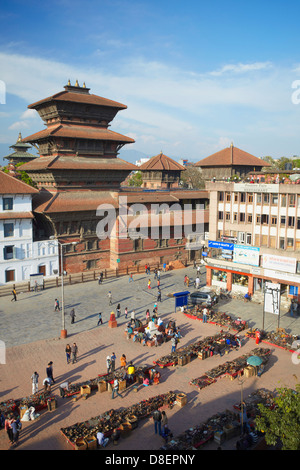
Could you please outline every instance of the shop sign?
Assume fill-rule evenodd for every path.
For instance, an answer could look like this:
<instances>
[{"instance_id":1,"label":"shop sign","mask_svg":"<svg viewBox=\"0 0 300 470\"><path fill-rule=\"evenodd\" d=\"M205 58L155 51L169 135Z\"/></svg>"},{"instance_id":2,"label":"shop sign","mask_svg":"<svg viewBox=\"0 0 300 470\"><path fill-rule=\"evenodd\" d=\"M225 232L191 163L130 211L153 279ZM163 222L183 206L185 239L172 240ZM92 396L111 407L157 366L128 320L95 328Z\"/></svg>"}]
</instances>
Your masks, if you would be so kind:
<instances>
[{"instance_id":1,"label":"shop sign","mask_svg":"<svg viewBox=\"0 0 300 470\"><path fill-rule=\"evenodd\" d=\"M277 193L279 190L279 184L266 184L246 183L234 183L234 192L250 192L250 193L254 192L261 193Z\"/></svg>"},{"instance_id":2,"label":"shop sign","mask_svg":"<svg viewBox=\"0 0 300 470\"><path fill-rule=\"evenodd\" d=\"M271 270L264 269L264 276L267 277L272 278L276 280L280 280L288 282L292 284L293 285L300 285L300 276L296 274L295 275L291 275L287 273Z\"/></svg>"},{"instance_id":3,"label":"shop sign","mask_svg":"<svg viewBox=\"0 0 300 470\"><path fill-rule=\"evenodd\" d=\"M297 260L294 258L285 257L269 254L264 254L266 255L262 255L262 267L268 269L273 269L293 274L296 273L296 266Z\"/></svg>"},{"instance_id":4,"label":"shop sign","mask_svg":"<svg viewBox=\"0 0 300 470\"><path fill-rule=\"evenodd\" d=\"M234 244L232 243L223 242L213 241L209 240L208 243L208 247L211 248L215 248L229 250L233 251L234 247Z\"/></svg>"},{"instance_id":5,"label":"shop sign","mask_svg":"<svg viewBox=\"0 0 300 470\"><path fill-rule=\"evenodd\" d=\"M259 258L260 248L258 247L249 246L241 245L234 245L233 258L233 262L250 265L257 266L259 266Z\"/></svg>"}]
</instances>

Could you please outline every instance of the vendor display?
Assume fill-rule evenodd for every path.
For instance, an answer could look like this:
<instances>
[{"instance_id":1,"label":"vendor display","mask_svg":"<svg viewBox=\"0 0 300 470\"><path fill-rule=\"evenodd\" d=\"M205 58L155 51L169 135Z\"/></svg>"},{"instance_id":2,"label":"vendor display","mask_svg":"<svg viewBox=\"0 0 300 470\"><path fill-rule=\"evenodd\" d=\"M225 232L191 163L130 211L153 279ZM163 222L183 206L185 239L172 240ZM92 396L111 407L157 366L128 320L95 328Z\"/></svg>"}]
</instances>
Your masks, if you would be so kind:
<instances>
[{"instance_id":1,"label":"vendor display","mask_svg":"<svg viewBox=\"0 0 300 470\"><path fill-rule=\"evenodd\" d=\"M10 399L4 402L0 402L0 414L6 415L9 413L13 413L19 415L21 414L21 410L26 410L32 407L37 411L47 408L47 404L48 400L52 398L52 395L50 391L43 391L29 396L17 399Z\"/></svg>"},{"instance_id":2,"label":"vendor display","mask_svg":"<svg viewBox=\"0 0 300 470\"><path fill-rule=\"evenodd\" d=\"M248 328L248 323L240 318L234 319L228 314L210 309L212 310L208 310L207 321L208 323L212 323L222 327L230 326L234 330L238 332ZM185 308L183 311L184 314L190 318L194 318L203 321L203 313L204 307L197 305L191 308Z\"/></svg>"},{"instance_id":3,"label":"vendor display","mask_svg":"<svg viewBox=\"0 0 300 470\"><path fill-rule=\"evenodd\" d=\"M158 359L153 362L161 368L176 365L183 365L189 363L193 359L202 355L201 359L217 354L228 352L232 349L237 349L239 345L238 339L235 335L222 331L213 336L209 336L185 347L178 349L173 352ZM183 364L182 358L187 359Z\"/></svg>"},{"instance_id":4,"label":"vendor display","mask_svg":"<svg viewBox=\"0 0 300 470\"><path fill-rule=\"evenodd\" d=\"M254 328L248 330L245 334L247 337L255 339L257 342L258 334L259 332L259 341L265 342L273 345L293 352L299 348L297 341L299 337L295 335L288 334L283 328L277 328L275 332L268 332L261 330L256 329L258 328Z\"/></svg>"},{"instance_id":5,"label":"vendor display","mask_svg":"<svg viewBox=\"0 0 300 470\"><path fill-rule=\"evenodd\" d=\"M240 375L244 374L245 370L249 370L251 367L255 368L255 375L259 374L264 368L269 359L270 353L271 355L271 350L267 348L256 348L249 353L241 356L232 361L225 362L224 364L221 364L207 372L203 376L191 380L189 385L194 385L201 389L215 382L219 379L228 376L234 378ZM248 362L250 357L257 357L258 359L257 365L252 365Z\"/></svg>"},{"instance_id":6,"label":"vendor display","mask_svg":"<svg viewBox=\"0 0 300 470\"><path fill-rule=\"evenodd\" d=\"M111 436L114 430L118 429L123 433L128 432L137 427L139 421L150 416L156 408L160 408L165 407L172 408L177 398L177 393L170 391L167 393L163 394L141 401L138 403L129 407L116 410L112 409L87 421L81 423L77 423L69 427L61 428L61 432L66 439L75 447L76 447L78 441L81 442L88 442L88 440L95 437L99 431L103 433L105 437Z\"/></svg>"},{"instance_id":7,"label":"vendor display","mask_svg":"<svg viewBox=\"0 0 300 470\"><path fill-rule=\"evenodd\" d=\"M241 402L233 406L233 411L228 410L216 414L209 418L206 422L192 427L175 437L170 439L160 450L182 451L195 450L206 444L213 439L216 443L220 444L224 441L240 435L241 431ZM247 397L247 399L243 402L243 406L246 410L247 417L250 424L251 431L255 432L255 419L259 414L258 403L271 407L274 406L274 396L272 392L261 389L259 389Z\"/></svg>"}]
</instances>

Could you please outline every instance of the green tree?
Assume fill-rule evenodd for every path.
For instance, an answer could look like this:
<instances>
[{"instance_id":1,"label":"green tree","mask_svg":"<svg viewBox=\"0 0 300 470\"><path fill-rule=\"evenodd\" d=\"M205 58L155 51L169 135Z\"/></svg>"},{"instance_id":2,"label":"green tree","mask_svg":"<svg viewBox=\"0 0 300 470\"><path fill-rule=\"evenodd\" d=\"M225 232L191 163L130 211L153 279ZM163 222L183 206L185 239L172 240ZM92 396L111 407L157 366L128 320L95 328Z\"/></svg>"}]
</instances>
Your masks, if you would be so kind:
<instances>
[{"instance_id":1,"label":"green tree","mask_svg":"<svg viewBox=\"0 0 300 470\"><path fill-rule=\"evenodd\" d=\"M193 189L201 189L205 188L205 182L198 168L191 165L186 168L186 170L182 171L180 177L182 182L184 186L189 187Z\"/></svg>"},{"instance_id":2,"label":"green tree","mask_svg":"<svg viewBox=\"0 0 300 470\"><path fill-rule=\"evenodd\" d=\"M260 412L260 416L256 418L255 423L258 430L265 433L265 440L268 445L276 445L279 440L282 444L282 450L300 450L300 384L296 384L296 389L285 388L285 387L277 389L277 395L275 398L275 407L272 409L262 404L258 405Z\"/></svg>"},{"instance_id":3,"label":"green tree","mask_svg":"<svg viewBox=\"0 0 300 470\"><path fill-rule=\"evenodd\" d=\"M141 171L135 171L137 172L133 172L128 178L128 185L131 186L140 187L142 184L142 175Z\"/></svg>"}]
</instances>

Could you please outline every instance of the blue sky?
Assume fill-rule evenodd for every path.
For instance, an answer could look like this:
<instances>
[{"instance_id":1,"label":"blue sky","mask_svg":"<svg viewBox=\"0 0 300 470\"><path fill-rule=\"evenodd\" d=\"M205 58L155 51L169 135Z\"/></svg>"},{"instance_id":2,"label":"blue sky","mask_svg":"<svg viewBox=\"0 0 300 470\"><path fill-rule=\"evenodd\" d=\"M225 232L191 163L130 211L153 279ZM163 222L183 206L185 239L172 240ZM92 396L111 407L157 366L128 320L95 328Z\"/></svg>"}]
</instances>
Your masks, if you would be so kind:
<instances>
[{"instance_id":1,"label":"blue sky","mask_svg":"<svg viewBox=\"0 0 300 470\"><path fill-rule=\"evenodd\" d=\"M1 1L0 24L0 79L5 86L5 101L0 103L0 148L2 156L9 153L9 146L16 141L19 131L24 136L45 128L38 114L27 110L28 104L62 90L68 79L86 83L92 93L124 103L129 109L120 112L112 123L111 129L133 137L136 143L125 148L152 156L162 151L175 159L186 158L195 162L233 143L238 147L259 157L269 155L275 157L300 155L299 143L300 105L292 101L293 85L300 78L299 35L300 2L296 1L208 1L88 0L65 0L48 3L37 1L12 1ZM129 160L136 156L124 150L120 155Z\"/></svg>"}]
</instances>

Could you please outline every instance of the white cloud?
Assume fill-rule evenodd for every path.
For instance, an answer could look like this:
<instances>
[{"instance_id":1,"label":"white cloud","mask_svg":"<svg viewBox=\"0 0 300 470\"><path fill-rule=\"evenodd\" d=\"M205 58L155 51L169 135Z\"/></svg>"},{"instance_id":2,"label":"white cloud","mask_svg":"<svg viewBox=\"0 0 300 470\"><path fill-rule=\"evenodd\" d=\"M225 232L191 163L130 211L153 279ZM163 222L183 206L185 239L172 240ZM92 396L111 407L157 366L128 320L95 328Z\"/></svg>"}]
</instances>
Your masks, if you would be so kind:
<instances>
[{"instance_id":1,"label":"white cloud","mask_svg":"<svg viewBox=\"0 0 300 470\"><path fill-rule=\"evenodd\" d=\"M30 127L27 121L22 120L24 121L19 121L15 122L8 127L9 130L15 130L28 129Z\"/></svg>"}]
</instances>

